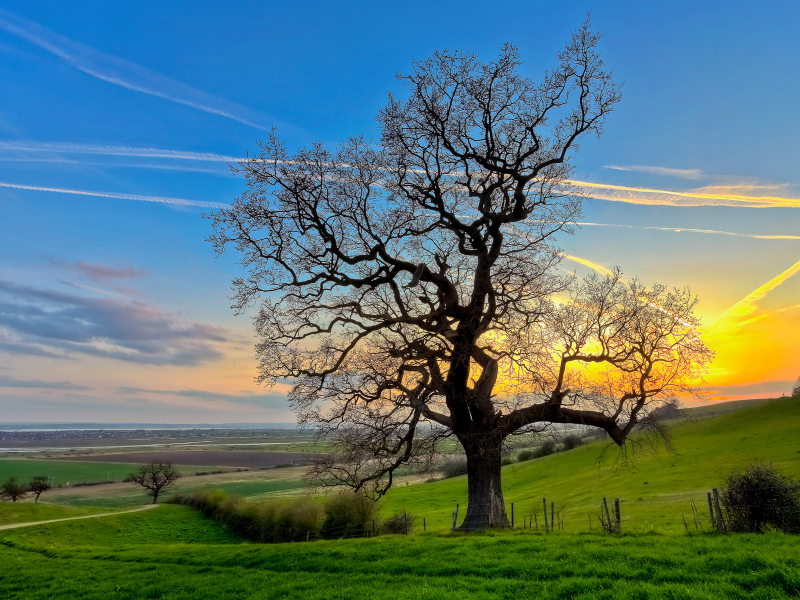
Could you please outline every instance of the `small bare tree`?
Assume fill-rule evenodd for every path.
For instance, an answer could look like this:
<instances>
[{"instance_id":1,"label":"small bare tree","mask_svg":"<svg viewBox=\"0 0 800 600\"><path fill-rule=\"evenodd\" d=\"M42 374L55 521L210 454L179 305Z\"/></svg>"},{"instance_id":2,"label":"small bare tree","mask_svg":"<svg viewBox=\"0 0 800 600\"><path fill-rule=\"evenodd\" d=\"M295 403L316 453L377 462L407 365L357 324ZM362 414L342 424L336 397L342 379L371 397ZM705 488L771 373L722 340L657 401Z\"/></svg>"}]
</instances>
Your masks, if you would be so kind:
<instances>
[{"instance_id":1,"label":"small bare tree","mask_svg":"<svg viewBox=\"0 0 800 600\"><path fill-rule=\"evenodd\" d=\"M35 494L35 502L37 502L41 494L46 491L51 489L51 486L49 482L49 478L45 476L34 476L28 484L28 488L31 492Z\"/></svg>"},{"instance_id":2,"label":"small bare tree","mask_svg":"<svg viewBox=\"0 0 800 600\"><path fill-rule=\"evenodd\" d=\"M792 396L800 396L800 377L798 377L792 389Z\"/></svg>"},{"instance_id":3,"label":"small bare tree","mask_svg":"<svg viewBox=\"0 0 800 600\"><path fill-rule=\"evenodd\" d=\"M129 475L129 480L135 482L148 490L148 495L152 496L153 500L152 504L156 504L160 493L165 489L172 485L181 475L174 468L171 462L165 462L155 461L140 467L137 471Z\"/></svg>"},{"instance_id":4,"label":"small bare tree","mask_svg":"<svg viewBox=\"0 0 800 600\"><path fill-rule=\"evenodd\" d=\"M24 484L20 484L17 477L10 477L0 487L0 498L14 502L25 498L29 489Z\"/></svg>"},{"instance_id":5,"label":"small bare tree","mask_svg":"<svg viewBox=\"0 0 800 600\"><path fill-rule=\"evenodd\" d=\"M405 464L430 465L440 439L453 435L466 451L468 475L468 504L463 530L508 526L501 484L501 451L509 435L538 432L555 423L601 428L620 447L654 407L688 390L712 355L697 335L696 300L689 292L623 280L621 273L578 281L557 271L563 253L553 244L555 234L568 233L581 214L582 194L569 180L578 139L599 133L621 94L596 51L599 38L586 21L559 55L559 65L538 84L518 73L521 62L515 47L506 45L497 61L486 63L467 53L437 52L401 79L410 90L407 100L391 98L377 116L382 132L379 146L354 137L332 151L319 144L290 154L273 132L257 156L239 163L249 188L232 206L211 214L215 231L210 240L220 254L233 244L249 274L233 281L237 314L258 302L256 325L260 383L293 380L290 400L302 424L314 425L338 450L319 460L308 475L321 485L346 485L378 497L390 489L396 469Z\"/></svg>"}]
</instances>

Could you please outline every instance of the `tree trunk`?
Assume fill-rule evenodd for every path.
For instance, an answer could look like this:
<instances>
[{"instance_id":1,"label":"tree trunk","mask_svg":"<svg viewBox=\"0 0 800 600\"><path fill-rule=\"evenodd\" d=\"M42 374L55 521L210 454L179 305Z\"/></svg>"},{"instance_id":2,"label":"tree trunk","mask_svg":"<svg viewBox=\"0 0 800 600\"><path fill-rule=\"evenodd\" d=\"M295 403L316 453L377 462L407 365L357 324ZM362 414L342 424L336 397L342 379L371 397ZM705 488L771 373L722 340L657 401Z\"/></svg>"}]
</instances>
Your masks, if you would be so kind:
<instances>
[{"instance_id":1,"label":"tree trunk","mask_svg":"<svg viewBox=\"0 0 800 600\"><path fill-rule=\"evenodd\" d=\"M159 491L155 491L154 489L153 494L153 500L152 504L156 504L158 499Z\"/></svg>"},{"instance_id":2,"label":"tree trunk","mask_svg":"<svg viewBox=\"0 0 800 600\"><path fill-rule=\"evenodd\" d=\"M501 442L494 442L484 441L473 446L464 445L467 456L468 476L468 504L465 518L459 529L463 531L472 531L490 528L506 528L510 527L506 512L501 484Z\"/></svg>"}]
</instances>

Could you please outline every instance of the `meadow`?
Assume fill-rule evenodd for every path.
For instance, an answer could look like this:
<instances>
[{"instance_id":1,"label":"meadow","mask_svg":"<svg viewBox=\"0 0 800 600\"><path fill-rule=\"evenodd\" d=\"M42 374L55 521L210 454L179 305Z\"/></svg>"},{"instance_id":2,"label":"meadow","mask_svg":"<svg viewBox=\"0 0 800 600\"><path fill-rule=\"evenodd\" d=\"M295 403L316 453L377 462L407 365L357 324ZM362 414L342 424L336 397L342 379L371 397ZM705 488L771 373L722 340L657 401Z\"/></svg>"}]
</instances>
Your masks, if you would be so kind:
<instances>
[{"instance_id":1,"label":"meadow","mask_svg":"<svg viewBox=\"0 0 800 600\"><path fill-rule=\"evenodd\" d=\"M666 535L548 535L520 531L472 535L428 534L367 539L267 545L242 543L215 522L186 507L166 505L150 511L0 531L0 558L7 567L0 572L0 595L5 598L277 598L318 599L373 598L377 599L518 598L743 598L792 598L800 595L800 544L796 537L775 534L727 536L714 534Z\"/></svg>"}]
</instances>

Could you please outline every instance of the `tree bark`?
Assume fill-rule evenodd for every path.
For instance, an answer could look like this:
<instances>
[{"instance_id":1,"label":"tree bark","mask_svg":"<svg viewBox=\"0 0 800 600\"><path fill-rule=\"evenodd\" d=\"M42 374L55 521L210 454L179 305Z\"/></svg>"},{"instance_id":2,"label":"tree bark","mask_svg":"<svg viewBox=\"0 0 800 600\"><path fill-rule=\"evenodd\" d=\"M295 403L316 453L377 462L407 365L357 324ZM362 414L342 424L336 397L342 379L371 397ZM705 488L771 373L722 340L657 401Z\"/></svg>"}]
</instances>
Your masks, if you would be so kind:
<instances>
[{"instance_id":1,"label":"tree bark","mask_svg":"<svg viewBox=\"0 0 800 600\"><path fill-rule=\"evenodd\" d=\"M509 528L510 524L506 512L501 482L501 455L502 441L484 440L473 444L464 444L467 456L468 476L468 505L465 518L458 530L465 531L472 531L490 528Z\"/></svg>"}]
</instances>

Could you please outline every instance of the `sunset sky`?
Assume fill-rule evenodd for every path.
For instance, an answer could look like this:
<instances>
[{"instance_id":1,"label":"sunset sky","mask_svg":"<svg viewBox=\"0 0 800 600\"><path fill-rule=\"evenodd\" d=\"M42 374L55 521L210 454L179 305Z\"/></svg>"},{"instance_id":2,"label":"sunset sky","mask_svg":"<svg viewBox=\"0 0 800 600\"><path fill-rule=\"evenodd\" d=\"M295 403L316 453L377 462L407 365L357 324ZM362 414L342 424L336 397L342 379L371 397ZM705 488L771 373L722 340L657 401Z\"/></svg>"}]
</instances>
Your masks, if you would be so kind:
<instances>
[{"instance_id":1,"label":"sunset sky","mask_svg":"<svg viewBox=\"0 0 800 600\"><path fill-rule=\"evenodd\" d=\"M289 386L256 387L250 315L235 318L229 308L230 279L241 272L232 255L216 258L206 238L212 230L201 214L230 201L245 187L226 165L252 151L273 126L290 149L317 141L333 146L351 134L378 137L374 116L390 92L405 93L393 76L438 49L467 50L492 60L506 41L519 46L524 74L537 79L557 64L556 55L590 9L606 65L624 85L623 96L600 139L586 139L577 156L575 177L593 197L575 234L557 240L570 257L562 266L580 275L620 266L627 275L679 287L689 286L699 297L706 343L718 353L709 378L709 397L715 400L775 396L788 392L800 372L800 51L799 2L436 2L47 2L0 1L0 422L276 423L293 421L284 396Z\"/></svg>"}]
</instances>

